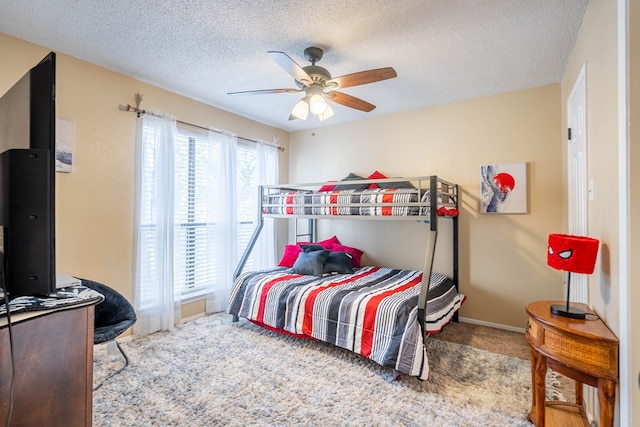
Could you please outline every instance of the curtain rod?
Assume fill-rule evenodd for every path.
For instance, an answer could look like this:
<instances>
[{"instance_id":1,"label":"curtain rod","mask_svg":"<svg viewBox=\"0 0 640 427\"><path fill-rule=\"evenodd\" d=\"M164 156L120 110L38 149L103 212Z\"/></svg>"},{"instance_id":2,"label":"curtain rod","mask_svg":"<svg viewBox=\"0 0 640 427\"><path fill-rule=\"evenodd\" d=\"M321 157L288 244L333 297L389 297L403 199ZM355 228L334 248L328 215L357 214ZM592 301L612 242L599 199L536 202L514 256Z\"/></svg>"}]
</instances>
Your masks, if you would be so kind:
<instances>
[{"instance_id":1,"label":"curtain rod","mask_svg":"<svg viewBox=\"0 0 640 427\"><path fill-rule=\"evenodd\" d=\"M176 122L184 125L200 129L207 131L211 131L220 133L222 132L202 126L182 121L176 119ZM123 109L128 112L132 112L141 114L145 114L146 110L127 104ZM285 148L274 143L270 143L265 141L266 144L276 147L279 151L284 152ZM248 142L257 143L258 141L237 135L237 138L241 139Z\"/></svg>"}]
</instances>

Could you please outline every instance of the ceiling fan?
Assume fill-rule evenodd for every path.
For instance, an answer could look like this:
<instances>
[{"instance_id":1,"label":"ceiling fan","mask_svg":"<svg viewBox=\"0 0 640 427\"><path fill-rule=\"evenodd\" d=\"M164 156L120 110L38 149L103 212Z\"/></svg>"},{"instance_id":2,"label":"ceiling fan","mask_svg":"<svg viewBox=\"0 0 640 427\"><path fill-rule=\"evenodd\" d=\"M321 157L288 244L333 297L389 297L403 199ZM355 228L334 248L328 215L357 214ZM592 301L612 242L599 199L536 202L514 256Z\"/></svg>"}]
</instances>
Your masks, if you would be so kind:
<instances>
[{"instance_id":1,"label":"ceiling fan","mask_svg":"<svg viewBox=\"0 0 640 427\"><path fill-rule=\"evenodd\" d=\"M367 70L333 78L327 69L315 64L323 57L323 50L318 47L309 47L304 50L304 57L312 64L308 66L301 67L284 52L276 51L268 51L269 56L282 68L295 79L298 88L271 89L231 92L227 95L244 95L305 92L305 96L295 105L288 120L298 119L306 120L310 111L322 121L334 115L333 109L327 104L327 100L352 108L367 112L372 111L376 106L359 98L334 90L376 82L397 77L396 71L390 67Z\"/></svg>"}]
</instances>

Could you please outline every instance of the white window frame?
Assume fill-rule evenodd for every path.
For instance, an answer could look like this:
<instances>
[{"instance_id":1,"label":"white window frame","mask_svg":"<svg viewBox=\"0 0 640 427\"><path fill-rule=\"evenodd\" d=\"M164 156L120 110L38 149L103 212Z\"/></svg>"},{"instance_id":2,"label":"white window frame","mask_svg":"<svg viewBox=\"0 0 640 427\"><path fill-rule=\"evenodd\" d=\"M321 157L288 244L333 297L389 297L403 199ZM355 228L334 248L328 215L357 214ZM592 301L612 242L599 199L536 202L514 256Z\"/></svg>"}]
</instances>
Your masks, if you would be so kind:
<instances>
[{"instance_id":1,"label":"white window frame","mask_svg":"<svg viewBox=\"0 0 640 427\"><path fill-rule=\"evenodd\" d=\"M255 218L256 206L256 197L253 193L247 194L246 190L239 187L237 192L238 202L238 226L249 225L251 230L245 236L238 230L238 242L239 258L246 246L250 238L257 219ZM175 289L174 298L176 302L187 303L199 300L205 297L207 290L206 285L202 285L189 288L179 288ZM241 152L245 153L250 152L254 153L253 162L253 175L251 178L253 187L257 188L257 179L255 165L256 148L254 143L238 143L237 152L237 177L245 171L240 167L244 165L239 161ZM182 125L178 125L178 144L180 144L184 138L192 138L199 139L206 143L206 134L195 131L189 127ZM248 220L242 215L249 209L253 217L247 225ZM178 283L177 276L179 273L175 267L174 275L176 284ZM174 230L179 227L178 219L176 216ZM189 157L191 161L198 161L193 156ZM251 256L248 262L248 266L251 267ZM173 253L176 260L178 258L178 254ZM176 174L179 166L176 161ZM177 236L174 240L178 241ZM242 180L238 178L239 183Z\"/></svg>"}]
</instances>

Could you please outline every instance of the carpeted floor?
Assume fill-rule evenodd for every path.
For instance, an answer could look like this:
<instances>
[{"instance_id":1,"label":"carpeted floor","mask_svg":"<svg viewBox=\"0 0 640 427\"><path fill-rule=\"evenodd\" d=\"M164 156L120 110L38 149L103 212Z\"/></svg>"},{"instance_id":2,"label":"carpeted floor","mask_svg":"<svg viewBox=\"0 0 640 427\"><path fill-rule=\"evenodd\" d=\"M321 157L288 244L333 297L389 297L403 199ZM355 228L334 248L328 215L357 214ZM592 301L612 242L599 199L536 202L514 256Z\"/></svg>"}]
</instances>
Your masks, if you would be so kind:
<instances>
[{"instance_id":1,"label":"carpeted floor","mask_svg":"<svg viewBox=\"0 0 640 427\"><path fill-rule=\"evenodd\" d=\"M460 323L450 322L441 333L432 335L433 339L434 338L471 346L480 349L512 357L529 360L530 356L530 350L523 333L514 332L478 325L467 323Z\"/></svg>"},{"instance_id":2,"label":"carpeted floor","mask_svg":"<svg viewBox=\"0 0 640 427\"><path fill-rule=\"evenodd\" d=\"M467 323L457 323L451 322L441 333L431 336L434 338L471 346L477 348L496 353L519 358L525 360L530 360L530 348L526 341L523 333L514 332L478 325ZM556 400L560 400L573 402L575 398L575 381L559 374L554 374L554 391Z\"/></svg>"},{"instance_id":3,"label":"carpeted floor","mask_svg":"<svg viewBox=\"0 0 640 427\"><path fill-rule=\"evenodd\" d=\"M94 394L94 426L322 426L528 426L526 416L530 408L530 364L526 346L516 351L517 336L524 340L521 334L507 332L506 338L497 338L503 331L480 331L469 324L451 324L440 337L429 341L428 350L431 375L428 381L402 376L397 380L395 372L350 352L316 341L295 339L263 330L246 321L232 323L229 315L220 314L201 318L181 326L171 333L159 333L146 337L132 339L121 344L131 358L131 365L118 375L108 380ZM109 355L105 345L95 346L94 377L96 384L123 364L119 355ZM483 334L490 338L477 338Z\"/></svg>"}]
</instances>

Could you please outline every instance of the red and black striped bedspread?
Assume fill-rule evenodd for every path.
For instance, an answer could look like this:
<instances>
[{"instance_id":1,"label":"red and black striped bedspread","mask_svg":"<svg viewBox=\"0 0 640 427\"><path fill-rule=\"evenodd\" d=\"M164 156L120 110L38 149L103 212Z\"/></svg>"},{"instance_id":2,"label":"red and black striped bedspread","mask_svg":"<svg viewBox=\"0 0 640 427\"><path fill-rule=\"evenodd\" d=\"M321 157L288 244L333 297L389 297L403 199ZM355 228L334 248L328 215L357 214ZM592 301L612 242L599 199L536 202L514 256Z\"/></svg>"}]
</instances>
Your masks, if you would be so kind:
<instances>
[{"instance_id":1,"label":"red and black striped bedspread","mask_svg":"<svg viewBox=\"0 0 640 427\"><path fill-rule=\"evenodd\" d=\"M422 271L404 270L376 267L364 267L355 270L354 274L343 274L321 277L292 274L288 268L278 268L266 271L244 273L236 279L231 294L229 312L275 330L299 336L310 337L331 343L362 355L382 365L412 376L427 380L429 372L428 362L417 314L417 304L421 285ZM429 333L439 332L464 302L465 296L458 293L450 278L437 273L432 273L426 313L426 328Z\"/></svg>"}]
</instances>

